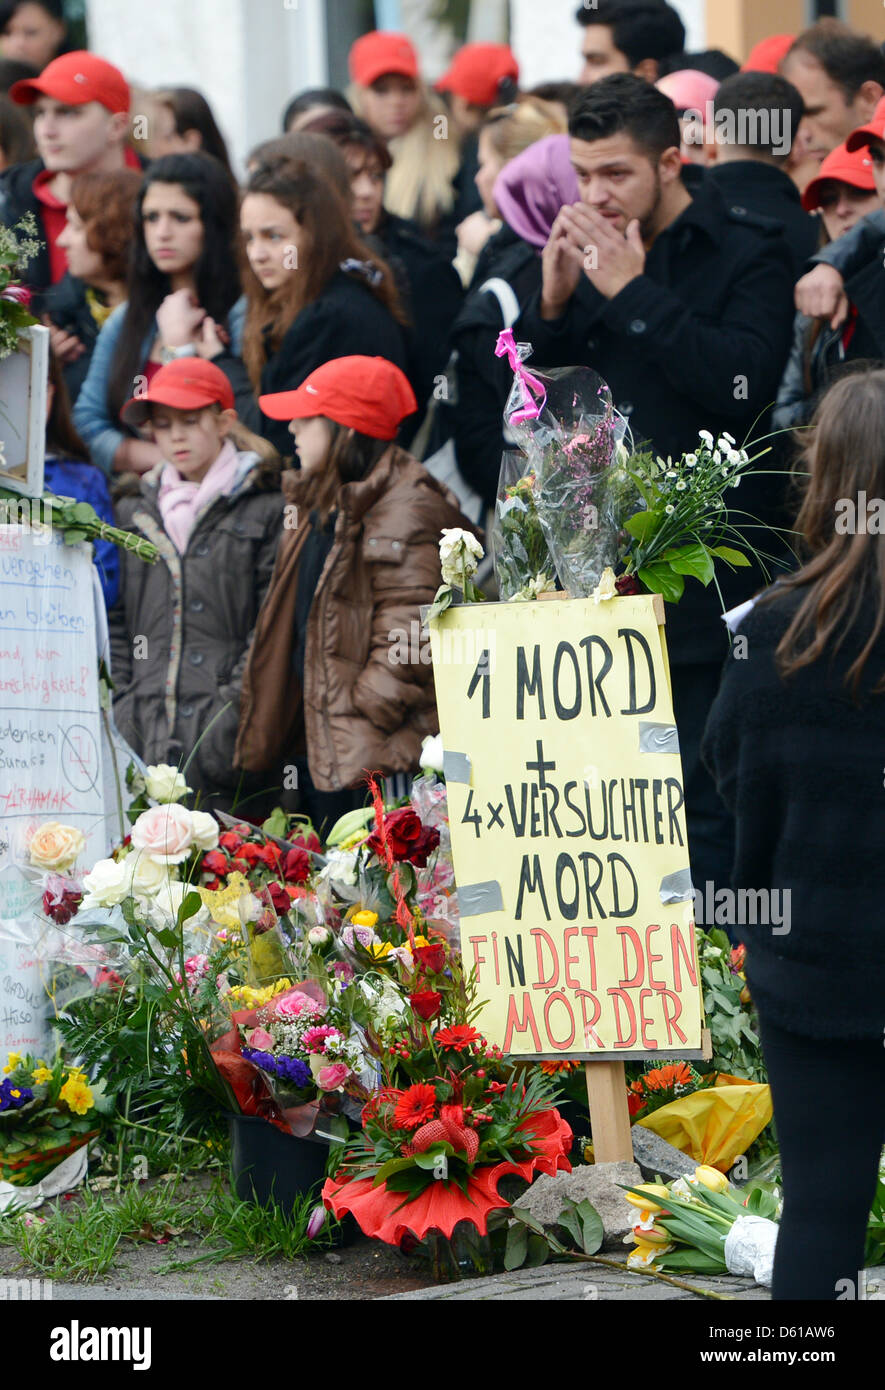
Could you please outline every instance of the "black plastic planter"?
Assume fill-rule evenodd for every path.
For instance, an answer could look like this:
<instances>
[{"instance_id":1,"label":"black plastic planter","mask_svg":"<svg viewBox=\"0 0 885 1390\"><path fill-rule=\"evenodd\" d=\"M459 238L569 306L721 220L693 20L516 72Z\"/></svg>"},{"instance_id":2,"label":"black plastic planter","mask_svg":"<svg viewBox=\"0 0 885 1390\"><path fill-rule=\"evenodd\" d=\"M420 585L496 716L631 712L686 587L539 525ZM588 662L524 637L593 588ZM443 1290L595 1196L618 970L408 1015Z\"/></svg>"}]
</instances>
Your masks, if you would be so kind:
<instances>
[{"instance_id":1,"label":"black plastic planter","mask_svg":"<svg viewBox=\"0 0 885 1390\"><path fill-rule=\"evenodd\" d=\"M259 1117L229 1113L228 1118L231 1147L231 1179L237 1198L266 1206L273 1200L286 1209L291 1209L306 1192L322 1183L329 1151L328 1141L312 1138L300 1138L283 1132L276 1126Z\"/></svg>"}]
</instances>

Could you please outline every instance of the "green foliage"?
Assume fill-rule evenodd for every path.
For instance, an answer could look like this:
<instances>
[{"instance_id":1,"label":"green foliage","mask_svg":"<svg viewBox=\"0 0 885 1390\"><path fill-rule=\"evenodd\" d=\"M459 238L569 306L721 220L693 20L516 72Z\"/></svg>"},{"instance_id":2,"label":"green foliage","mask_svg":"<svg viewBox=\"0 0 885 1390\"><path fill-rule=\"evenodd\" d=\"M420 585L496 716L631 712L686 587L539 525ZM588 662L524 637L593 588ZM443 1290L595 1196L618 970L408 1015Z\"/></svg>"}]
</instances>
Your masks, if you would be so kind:
<instances>
[{"instance_id":1,"label":"green foliage","mask_svg":"<svg viewBox=\"0 0 885 1390\"><path fill-rule=\"evenodd\" d=\"M767 1076L752 1003L744 1003L740 997L746 988L745 978L731 969L731 944L726 933L718 928L705 932L698 928L697 935L704 1008L712 1037L713 1050L712 1065L714 1069L756 1082L767 1082Z\"/></svg>"}]
</instances>

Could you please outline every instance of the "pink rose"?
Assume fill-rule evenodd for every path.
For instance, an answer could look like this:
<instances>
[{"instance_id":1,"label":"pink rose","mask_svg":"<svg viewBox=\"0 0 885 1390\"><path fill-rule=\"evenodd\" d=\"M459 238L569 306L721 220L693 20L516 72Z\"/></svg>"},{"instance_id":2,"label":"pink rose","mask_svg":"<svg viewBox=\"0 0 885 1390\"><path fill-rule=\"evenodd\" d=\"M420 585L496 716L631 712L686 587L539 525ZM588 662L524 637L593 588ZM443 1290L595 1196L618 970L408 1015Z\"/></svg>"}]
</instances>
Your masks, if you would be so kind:
<instances>
[{"instance_id":1,"label":"pink rose","mask_svg":"<svg viewBox=\"0 0 885 1390\"><path fill-rule=\"evenodd\" d=\"M320 1069L317 1078L319 1087L323 1090L329 1091L339 1089L351 1074L351 1068L342 1062L336 1062Z\"/></svg>"},{"instance_id":2,"label":"pink rose","mask_svg":"<svg viewBox=\"0 0 885 1390\"><path fill-rule=\"evenodd\" d=\"M184 807L176 803L158 804L143 812L134 823L131 835L132 846L145 851L150 859L163 864L175 864L183 862L188 856L193 845L193 827L191 813Z\"/></svg>"},{"instance_id":3,"label":"pink rose","mask_svg":"<svg viewBox=\"0 0 885 1390\"><path fill-rule=\"evenodd\" d=\"M298 1017L303 1013L318 1014L323 1011L319 1003L304 993L296 989L282 994L272 1001L268 1010L273 1016L285 1019Z\"/></svg>"},{"instance_id":4,"label":"pink rose","mask_svg":"<svg viewBox=\"0 0 885 1390\"><path fill-rule=\"evenodd\" d=\"M256 1027L247 1036L249 1047L262 1051L272 1051L274 1046L274 1040L270 1034L264 1029L260 1027Z\"/></svg>"}]
</instances>

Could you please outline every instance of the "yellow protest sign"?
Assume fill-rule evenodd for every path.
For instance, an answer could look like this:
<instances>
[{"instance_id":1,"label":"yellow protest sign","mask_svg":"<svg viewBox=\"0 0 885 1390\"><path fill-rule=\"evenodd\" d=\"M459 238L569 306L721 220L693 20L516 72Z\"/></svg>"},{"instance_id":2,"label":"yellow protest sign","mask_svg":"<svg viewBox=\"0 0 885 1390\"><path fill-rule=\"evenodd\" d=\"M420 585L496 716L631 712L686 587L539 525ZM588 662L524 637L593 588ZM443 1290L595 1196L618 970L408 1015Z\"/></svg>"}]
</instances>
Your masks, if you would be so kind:
<instances>
[{"instance_id":1,"label":"yellow protest sign","mask_svg":"<svg viewBox=\"0 0 885 1390\"><path fill-rule=\"evenodd\" d=\"M453 856L461 911L461 945L466 967L475 965L484 1009L478 1026L510 1056L617 1058L657 1053L700 1056L702 1020L680 758L671 698L665 640L650 595L611 599L463 605L449 609L431 624L432 655L445 762Z\"/></svg>"}]
</instances>

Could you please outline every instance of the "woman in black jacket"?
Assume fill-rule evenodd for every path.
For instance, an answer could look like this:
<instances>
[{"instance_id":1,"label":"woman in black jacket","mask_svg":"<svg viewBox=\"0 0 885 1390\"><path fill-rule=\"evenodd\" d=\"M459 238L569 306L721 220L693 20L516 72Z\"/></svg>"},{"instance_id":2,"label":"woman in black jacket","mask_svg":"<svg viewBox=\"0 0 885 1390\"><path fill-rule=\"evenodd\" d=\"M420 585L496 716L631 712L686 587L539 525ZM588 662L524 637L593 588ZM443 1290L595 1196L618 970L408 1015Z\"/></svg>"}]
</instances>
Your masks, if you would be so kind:
<instances>
[{"instance_id":1,"label":"woman in black jacket","mask_svg":"<svg viewBox=\"0 0 885 1390\"><path fill-rule=\"evenodd\" d=\"M885 495L885 370L871 370L838 381L824 397L812 425L803 463L808 472L797 527L809 555L803 567L768 590L743 620L705 733L704 757L737 824L733 886L753 908L736 914L747 949L747 980L758 1011L781 1151L784 1203L774 1268L775 1299L856 1299L868 1220L885 1133L885 790L883 784L885 709L885 534L878 534Z\"/></svg>"},{"instance_id":2,"label":"woman in black jacket","mask_svg":"<svg viewBox=\"0 0 885 1390\"><path fill-rule=\"evenodd\" d=\"M241 223L249 267L245 275L247 303L242 356L256 394L273 394L296 389L311 372L328 360L351 355L382 356L404 370L408 367L403 314L389 267L366 248L355 233L345 201L318 165L311 160L277 155L253 168L241 207ZM245 423L272 442L281 454L291 454L291 439L284 424L261 415L257 410Z\"/></svg>"}]
</instances>

